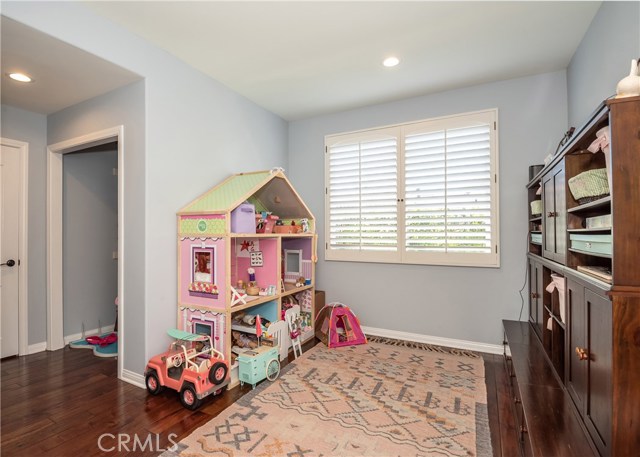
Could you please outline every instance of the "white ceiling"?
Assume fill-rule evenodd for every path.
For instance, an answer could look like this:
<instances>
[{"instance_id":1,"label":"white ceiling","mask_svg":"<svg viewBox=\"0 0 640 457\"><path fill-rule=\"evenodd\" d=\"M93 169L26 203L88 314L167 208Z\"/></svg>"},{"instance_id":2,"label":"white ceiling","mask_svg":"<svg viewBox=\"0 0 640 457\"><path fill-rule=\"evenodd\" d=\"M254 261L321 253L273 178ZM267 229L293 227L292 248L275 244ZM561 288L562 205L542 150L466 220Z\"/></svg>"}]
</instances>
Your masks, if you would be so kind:
<instances>
[{"instance_id":1,"label":"white ceiling","mask_svg":"<svg viewBox=\"0 0 640 457\"><path fill-rule=\"evenodd\" d=\"M202 1L198 2L84 2L86 6L153 43L263 107L290 121L322 114L488 82L565 69L602 2L375 2L371 1L341 2ZM47 45L35 43L26 53L31 63L39 63L44 56L39 50ZM402 60L396 68L383 68L382 59L392 53ZM39 80L44 80L44 75L59 76L63 69L54 64ZM2 56L5 71L5 28L3 19ZM2 97L5 103L5 83L3 78Z\"/></svg>"}]
</instances>

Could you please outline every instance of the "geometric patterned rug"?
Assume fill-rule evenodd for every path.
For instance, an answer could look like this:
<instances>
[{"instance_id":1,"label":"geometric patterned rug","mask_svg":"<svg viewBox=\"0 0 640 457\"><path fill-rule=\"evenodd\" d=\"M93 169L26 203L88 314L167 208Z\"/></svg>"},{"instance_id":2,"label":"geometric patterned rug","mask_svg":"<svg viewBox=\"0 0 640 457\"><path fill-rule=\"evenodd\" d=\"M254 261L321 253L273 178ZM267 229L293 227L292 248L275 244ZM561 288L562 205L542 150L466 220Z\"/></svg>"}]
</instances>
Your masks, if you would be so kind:
<instances>
[{"instance_id":1,"label":"geometric patterned rug","mask_svg":"<svg viewBox=\"0 0 640 457\"><path fill-rule=\"evenodd\" d=\"M492 456L488 423L483 358L474 352L451 350L423 344L369 337L369 344L335 349L318 344L282 370L282 374L275 382L263 381L253 390L179 443L177 450L164 452L163 457L228 456L252 456L259 457L282 456L308 457L317 456Z\"/></svg>"}]
</instances>

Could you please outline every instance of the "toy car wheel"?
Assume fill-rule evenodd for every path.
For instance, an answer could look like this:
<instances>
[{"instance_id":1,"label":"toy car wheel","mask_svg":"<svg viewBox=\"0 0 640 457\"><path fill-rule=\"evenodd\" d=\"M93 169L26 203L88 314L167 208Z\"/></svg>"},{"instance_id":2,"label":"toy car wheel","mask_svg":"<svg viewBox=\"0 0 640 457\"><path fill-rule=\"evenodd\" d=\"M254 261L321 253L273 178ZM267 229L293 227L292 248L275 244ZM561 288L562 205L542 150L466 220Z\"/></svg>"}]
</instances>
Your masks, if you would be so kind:
<instances>
[{"instance_id":1,"label":"toy car wheel","mask_svg":"<svg viewBox=\"0 0 640 457\"><path fill-rule=\"evenodd\" d=\"M266 376L269 381L273 381L278 378L280 371L280 365L279 360L275 359L273 359L267 364L266 371Z\"/></svg>"},{"instance_id":2,"label":"toy car wheel","mask_svg":"<svg viewBox=\"0 0 640 457\"><path fill-rule=\"evenodd\" d=\"M210 370L208 377L210 382L215 385L221 384L226 378L228 369L226 365L222 362L216 362Z\"/></svg>"},{"instance_id":3,"label":"toy car wheel","mask_svg":"<svg viewBox=\"0 0 640 457\"><path fill-rule=\"evenodd\" d=\"M182 405L186 408L190 410L194 410L198 408L201 404L201 400L197 398L197 396L194 388L190 386L185 386L180 393L180 398Z\"/></svg>"},{"instance_id":4,"label":"toy car wheel","mask_svg":"<svg viewBox=\"0 0 640 457\"><path fill-rule=\"evenodd\" d=\"M150 372L152 373L147 374L145 378L145 382L148 393L152 395L158 395L164 390L164 386L161 385L157 376L154 372Z\"/></svg>"}]
</instances>

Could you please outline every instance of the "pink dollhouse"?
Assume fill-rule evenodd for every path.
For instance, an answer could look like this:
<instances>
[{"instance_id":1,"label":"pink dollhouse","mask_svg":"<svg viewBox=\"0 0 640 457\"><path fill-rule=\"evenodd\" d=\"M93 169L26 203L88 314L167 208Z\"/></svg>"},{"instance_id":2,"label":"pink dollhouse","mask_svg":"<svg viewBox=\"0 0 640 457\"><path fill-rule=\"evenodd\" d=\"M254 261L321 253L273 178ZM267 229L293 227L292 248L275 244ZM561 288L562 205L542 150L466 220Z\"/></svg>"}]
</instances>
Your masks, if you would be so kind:
<instances>
[{"instance_id":1,"label":"pink dollhouse","mask_svg":"<svg viewBox=\"0 0 640 457\"><path fill-rule=\"evenodd\" d=\"M313 336L313 306L317 236L315 232L315 218L281 170L275 170L244 173L231 176L178 211L178 329L210 336L215 347L230 360L235 346L234 337L245 341L256 333L255 325L248 325L241 320L246 316L260 315L267 323L278 321L282 311L282 303L297 302L301 308L301 316L308 330L302 337L303 342Z\"/></svg>"}]
</instances>

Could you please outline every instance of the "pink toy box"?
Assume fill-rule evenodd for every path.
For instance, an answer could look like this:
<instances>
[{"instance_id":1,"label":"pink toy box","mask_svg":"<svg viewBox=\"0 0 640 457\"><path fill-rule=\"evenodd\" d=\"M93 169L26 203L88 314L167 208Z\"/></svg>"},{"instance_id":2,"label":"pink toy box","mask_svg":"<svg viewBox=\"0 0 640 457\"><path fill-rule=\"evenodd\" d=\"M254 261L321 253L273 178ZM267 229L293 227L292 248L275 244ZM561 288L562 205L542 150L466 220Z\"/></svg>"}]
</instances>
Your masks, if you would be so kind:
<instances>
[{"instance_id":1,"label":"pink toy box","mask_svg":"<svg viewBox=\"0 0 640 457\"><path fill-rule=\"evenodd\" d=\"M252 203L244 202L231 212L231 232L236 233L256 233L255 216L255 207Z\"/></svg>"}]
</instances>

